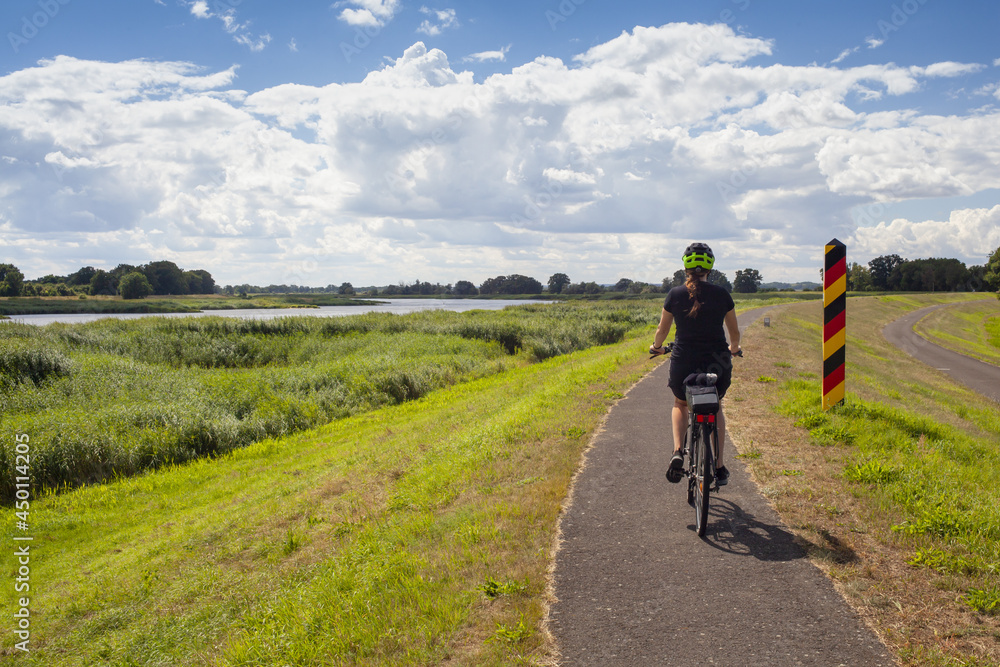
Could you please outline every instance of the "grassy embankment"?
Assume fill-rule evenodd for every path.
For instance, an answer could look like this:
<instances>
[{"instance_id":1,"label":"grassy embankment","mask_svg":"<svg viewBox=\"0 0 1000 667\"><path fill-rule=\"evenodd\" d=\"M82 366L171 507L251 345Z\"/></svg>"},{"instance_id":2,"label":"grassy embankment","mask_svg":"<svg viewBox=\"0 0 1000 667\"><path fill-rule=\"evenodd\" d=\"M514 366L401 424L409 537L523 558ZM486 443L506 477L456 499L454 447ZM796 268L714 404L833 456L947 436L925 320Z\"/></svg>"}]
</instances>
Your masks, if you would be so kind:
<instances>
[{"instance_id":1,"label":"grassy embankment","mask_svg":"<svg viewBox=\"0 0 1000 667\"><path fill-rule=\"evenodd\" d=\"M35 439L32 474L39 489L101 481L199 457L220 454L268 437L278 437L368 410L417 398L435 389L504 371L514 366L597 345L620 342L628 330L655 322L656 310L648 302L625 305L529 305L505 311L427 312L404 316L372 314L333 318L291 317L262 321L206 317L179 319L102 320L86 324L37 326L8 323L0 326L0 431L30 434ZM11 447L0 449L0 468L12 469ZM13 476L0 480L1 497L11 497Z\"/></svg>"},{"instance_id":2,"label":"grassy embankment","mask_svg":"<svg viewBox=\"0 0 1000 667\"><path fill-rule=\"evenodd\" d=\"M738 366L728 409L738 450L760 486L817 563L906 665L1000 665L1000 490L995 481L1000 464L1000 407L892 347L880 334L884 324L916 308L938 303L982 298L978 295L926 295L857 298L848 301L847 375L848 399L844 406L824 414L820 408L821 338L821 303L798 304L771 312L771 329L755 324L747 337L748 357Z\"/></svg>"},{"instance_id":3,"label":"grassy embankment","mask_svg":"<svg viewBox=\"0 0 1000 667\"><path fill-rule=\"evenodd\" d=\"M323 427L123 480L49 495L32 503L30 522L36 550L32 563L32 654L13 659L19 664L72 665L109 664L433 664L506 665L545 660L550 645L539 631L555 520L581 453L607 409L649 366L644 351L658 313L656 301L644 305L649 324L636 325L621 343L572 352L531 365L523 352L517 362L488 377L429 391L419 399L340 419ZM536 342L558 350L565 332L550 319ZM3 587L3 608L12 608L12 587ZM379 322L423 319L407 318L371 318ZM45 443L32 435L33 447Z\"/></svg>"},{"instance_id":4,"label":"grassy embankment","mask_svg":"<svg viewBox=\"0 0 1000 667\"><path fill-rule=\"evenodd\" d=\"M1000 301L992 299L940 309L930 313L919 321L915 327L915 331L929 341L988 363L1000 366Z\"/></svg>"},{"instance_id":5,"label":"grassy embankment","mask_svg":"<svg viewBox=\"0 0 1000 667\"><path fill-rule=\"evenodd\" d=\"M81 489L35 502L32 513L37 559L32 561L34 651L17 664L60 665L126 664L245 665L292 664L516 664L540 655L545 639L538 634L552 530L576 462L605 410L644 370L643 340L584 351L428 394L417 401L353 417L279 441L269 440L209 461L204 460L115 483Z\"/></svg>"},{"instance_id":6,"label":"grassy embankment","mask_svg":"<svg viewBox=\"0 0 1000 667\"><path fill-rule=\"evenodd\" d=\"M208 310L260 309L265 308L309 308L321 306L367 305L378 301L354 299L331 294L290 294L274 295L260 294L245 298L219 295L200 295L159 297L131 300L124 300L120 297L103 296L77 297L0 297L0 317L35 314L100 313L173 313L196 312Z\"/></svg>"}]
</instances>

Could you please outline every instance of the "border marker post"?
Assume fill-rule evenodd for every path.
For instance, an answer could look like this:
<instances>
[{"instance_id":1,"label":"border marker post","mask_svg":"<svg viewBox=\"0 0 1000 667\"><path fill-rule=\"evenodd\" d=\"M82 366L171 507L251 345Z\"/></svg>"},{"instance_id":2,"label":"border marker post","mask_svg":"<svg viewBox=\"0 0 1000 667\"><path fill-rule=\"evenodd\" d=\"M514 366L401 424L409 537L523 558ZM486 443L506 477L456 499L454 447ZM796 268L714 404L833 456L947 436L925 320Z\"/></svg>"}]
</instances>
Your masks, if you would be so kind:
<instances>
[{"instance_id":1,"label":"border marker post","mask_svg":"<svg viewBox=\"0 0 1000 667\"><path fill-rule=\"evenodd\" d=\"M843 403L845 396L846 297L846 245L835 238L825 245L824 288L823 365L822 396L822 409L826 410Z\"/></svg>"}]
</instances>

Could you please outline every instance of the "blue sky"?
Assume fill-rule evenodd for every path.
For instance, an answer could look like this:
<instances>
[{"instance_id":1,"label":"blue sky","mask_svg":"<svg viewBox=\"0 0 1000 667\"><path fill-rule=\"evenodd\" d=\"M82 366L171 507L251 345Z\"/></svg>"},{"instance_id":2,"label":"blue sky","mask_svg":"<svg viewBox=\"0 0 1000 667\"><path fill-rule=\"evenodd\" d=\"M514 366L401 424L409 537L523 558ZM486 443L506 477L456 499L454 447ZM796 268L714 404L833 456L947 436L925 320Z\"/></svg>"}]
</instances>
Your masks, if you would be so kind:
<instances>
[{"instance_id":1,"label":"blue sky","mask_svg":"<svg viewBox=\"0 0 1000 667\"><path fill-rule=\"evenodd\" d=\"M0 16L0 261L16 263L28 277L161 259L212 271L219 282L384 284L415 279L450 282L521 272L542 279L560 270L575 280L659 280L676 270L676 255L693 239L716 246L722 270L757 267L767 280L815 279L823 243L835 234L849 244L850 259L863 262L888 251L907 256L949 256L979 264L1000 242L1000 49L1000 2L738 1L609 3L601 0L411 3L401 0L283 3L224 0L7 0Z\"/></svg>"}]
</instances>

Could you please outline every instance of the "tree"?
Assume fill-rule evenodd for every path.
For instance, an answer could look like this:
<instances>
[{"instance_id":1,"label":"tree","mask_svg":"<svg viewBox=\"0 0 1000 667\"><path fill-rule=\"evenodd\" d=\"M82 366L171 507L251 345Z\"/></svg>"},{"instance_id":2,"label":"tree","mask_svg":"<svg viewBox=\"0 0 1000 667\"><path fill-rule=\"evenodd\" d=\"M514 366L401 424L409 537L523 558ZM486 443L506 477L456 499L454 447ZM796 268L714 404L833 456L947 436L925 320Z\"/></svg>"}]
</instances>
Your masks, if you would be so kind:
<instances>
[{"instance_id":1,"label":"tree","mask_svg":"<svg viewBox=\"0 0 1000 667\"><path fill-rule=\"evenodd\" d=\"M512 274L509 276L499 276L485 280L480 286L479 290L481 294L540 294L543 289L542 283L533 278L517 274Z\"/></svg>"},{"instance_id":2,"label":"tree","mask_svg":"<svg viewBox=\"0 0 1000 667\"><path fill-rule=\"evenodd\" d=\"M907 291L965 291L969 288L971 273L964 263L956 259L950 258L930 258L904 261L895 268L889 280L890 287Z\"/></svg>"},{"instance_id":3,"label":"tree","mask_svg":"<svg viewBox=\"0 0 1000 667\"><path fill-rule=\"evenodd\" d=\"M550 293L557 294L561 293L565 287L571 283L570 279L566 273L556 273L551 276L548 281L548 290Z\"/></svg>"},{"instance_id":4,"label":"tree","mask_svg":"<svg viewBox=\"0 0 1000 667\"><path fill-rule=\"evenodd\" d=\"M452 293L458 296L473 296L477 295L479 291L473 283L469 281L461 280L456 282L452 290Z\"/></svg>"},{"instance_id":5,"label":"tree","mask_svg":"<svg viewBox=\"0 0 1000 667\"><path fill-rule=\"evenodd\" d=\"M686 278L686 272L683 270L676 270L671 279L664 279L663 283L665 291L685 284Z\"/></svg>"},{"instance_id":6,"label":"tree","mask_svg":"<svg viewBox=\"0 0 1000 667\"><path fill-rule=\"evenodd\" d=\"M649 284L639 281L632 281L628 286L626 290L629 294L641 294L645 290L649 288Z\"/></svg>"},{"instance_id":7,"label":"tree","mask_svg":"<svg viewBox=\"0 0 1000 667\"><path fill-rule=\"evenodd\" d=\"M0 264L0 296L13 297L20 296L22 292L24 277L20 270L12 264Z\"/></svg>"},{"instance_id":8,"label":"tree","mask_svg":"<svg viewBox=\"0 0 1000 667\"><path fill-rule=\"evenodd\" d=\"M175 264L169 261L158 261L147 264L140 268L153 289L153 293L157 295L180 295L187 294L187 284L182 270Z\"/></svg>"},{"instance_id":9,"label":"tree","mask_svg":"<svg viewBox=\"0 0 1000 667\"><path fill-rule=\"evenodd\" d=\"M117 290L117 281L112 274L103 270L98 270L91 279L89 285L89 293L94 296L99 295L114 295Z\"/></svg>"},{"instance_id":10,"label":"tree","mask_svg":"<svg viewBox=\"0 0 1000 667\"><path fill-rule=\"evenodd\" d=\"M735 279L733 283L733 291L737 293L756 293L762 281L762 276L756 269L749 268L742 270L737 270Z\"/></svg>"},{"instance_id":11,"label":"tree","mask_svg":"<svg viewBox=\"0 0 1000 667\"><path fill-rule=\"evenodd\" d=\"M894 255L880 256L873 259L868 263L873 288L877 290L886 290L890 289L890 279L893 273L905 260L895 253Z\"/></svg>"},{"instance_id":12,"label":"tree","mask_svg":"<svg viewBox=\"0 0 1000 667\"><path fill-rule=\"evenodd\" d=\"M124 263L119 265L110 272L117 280L119 280L129 273L137 271L142 272L140 267Z\"/></svg>"},{"instance_id":13,"label":"tree","mask_svg":"<svg viewBox=\"0 0 1000 667\"><path fill-rule=\"evenodd\" d=\"M850 266L847 272L847 291L869 291L873 288L871 274L867 267L854 261Z\"/></svg>"},{"instance_id":14,"label":"tree","mask_svg":"<svg viewBox=\"0 0 1000 667\"><path fill-rule=\"evenodd\" d=\"M1000 292L1000 247L998 247L990 256L984 268L984 274L983 279L985 283L991 290Z\"/></svg>"},{"instance_id":15,"label":"tree","mask_svg":"<svg viewBox=\"0 0 1000 667\"><path fill-rule=\"evenodd\" d=\"M338 293L342 295L354 295L355 291L352 284L349 282L343 282L338 289Z\"/></svg>"},{"instance_id":16,"label":"tree","mask_svg":"<svg viewBox=\"0 0 1000 667\"><path fill-rule=\"evenodd\" d=\"M123 299L129 300L134 299L142 299L153 293L153 289L145 275L137 271L124 275L119 282L118 290Z\"/></svg>"},{"instance_id":17,"label":"tree","mask_svg":"<svg viewBox=\"0 0 1000 667\"><path fill-rule=\"evenodd\" d=\"M65 281L68 286L88 285L98 270L95 267L87 266L80 269L76 272L68 276Z\"/></svg>"},{"instance_id":18,"label":"tree","mask_svg":"<svg viewBox=\"0 0 1000 667\"><path fill-rule=\"evenodd\" d=\"M612 288L613 291L622 292L627 291L633 282L631 279L625 278L620 278Z\"/></svg>"},{"instance_id":19,"label":"tree","mask_svg":"<svg viewBox=\"0 0 1000 667\"><path fill-rule=\"evenodd\" d=\"M215 294L215 283L210 273L204 270L184 271L184 277L187 284L188 293L193 294ZM286 292L291 290L285 289Z\"/></svg>"},{"instance_id":20,"label":"tree","mask_svg":"<svg viewBox=\"0 0 1000 667\"><path fill-rule=\"evenodd\" d=\"M563 294L592 295L600 294L604 292L604 288L595 282L591 281L586 283L582 282L566 286L563 291Z\"/></svg>"},{"instance_id":21,"label":"tree","mask_svg":"<svg viewBox=\"0 0 1000 667\"><path fill-rule=\"evenodd\" d=\"M713 270L709 272L707 281L711 284L722 287L729 292L733 292L733 286L730 282L725 274L717 270Z\"/></svg>"},{"instance_id":22,"label":"tree","mask_svg":"<svg viewBox=\"0 0 1000 667\"><path fill-rule=\"evenodd\" d=\"M508 294L541 294L543 290L542 284L534 278L517 274L511 274L508 278Z\"/></svg>"}]
</instances>

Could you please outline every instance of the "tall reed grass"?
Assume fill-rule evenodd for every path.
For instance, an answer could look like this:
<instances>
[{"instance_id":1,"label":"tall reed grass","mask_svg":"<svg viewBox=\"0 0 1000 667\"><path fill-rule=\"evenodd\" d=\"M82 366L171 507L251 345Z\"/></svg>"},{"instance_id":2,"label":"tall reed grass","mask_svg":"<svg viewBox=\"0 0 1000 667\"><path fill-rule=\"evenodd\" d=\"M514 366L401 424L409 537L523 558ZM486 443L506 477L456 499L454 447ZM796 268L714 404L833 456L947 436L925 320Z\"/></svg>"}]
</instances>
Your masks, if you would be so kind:
<instances>
[{"instance_id":1,"label":"tall reed grass","mask_svg":"<svg viewBox=\"0 0 1000 667\"><path fill-rule=\"evenodd\" d=\"M532 304L499 311L427 312L402 316L376 313L334 318L292 317L264 320L212 317L181 319L102 320L86 324L37 327L15 323L0 323L0 433L28 433L33 444L32 472L36 489L60 489L132 475L160 466L223 453L271 437L279 437L357 413L418 398L438 388L501 372L510 368L593 346L620 342L629 330L656 322L659 312L649 302L622 304ZM0 450L0 465L8 471L14 467L12 438ZM0 494L12 498L13 473L0 480Z\"/></svg>"}]
</instances>

